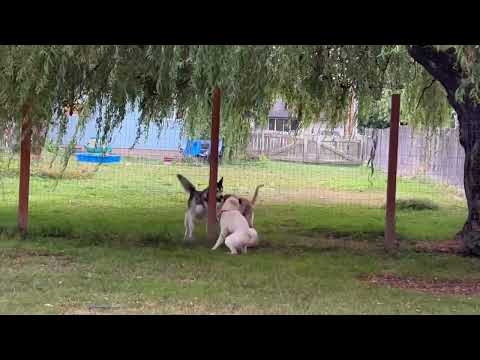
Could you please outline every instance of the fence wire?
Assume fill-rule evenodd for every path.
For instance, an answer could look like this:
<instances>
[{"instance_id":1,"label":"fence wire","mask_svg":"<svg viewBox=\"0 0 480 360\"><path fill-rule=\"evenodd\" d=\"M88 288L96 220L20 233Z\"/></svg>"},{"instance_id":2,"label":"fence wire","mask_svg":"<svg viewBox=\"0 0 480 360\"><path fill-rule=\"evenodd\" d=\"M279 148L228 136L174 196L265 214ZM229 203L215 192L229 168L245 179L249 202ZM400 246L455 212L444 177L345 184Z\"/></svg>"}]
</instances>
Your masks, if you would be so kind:
<instances>
[{"instance_id":1,"label":"fence wire","mask_svg":"<svg viewBox=\"0 0 480 360\"><path fill-rule=\"evenodd\" d=\"M33 158L30 185L30 208L33 224L40 226L43 220L55 221L55 214L75 214L100 226L106 209L118 209L128 213L132 221L147 214L155 214L159 224L175 221L180 229L183 225L183 216L188 198L177 179L175 174L183 174L200 190L208 185L209 163L197 157L188 157L184 152L185 144L177 128L166 129L160 134L151 134L148 140L143 140L133 149L129 149L136 132L134 128L126 126L115 137L111 153L121 155L120 163L96 165L77 161L74 153L65 172L61 171L61 154L52 162L54 154L47 141L40 156ZM387 177L389 129L377 130L367 129L365 133L353 139L329 138L307 134L292 134L266 130L253 130L244 160L221 159L219 176L224 178L224 192L251 198L257 185L265 185L260 190L256 207L263 210L263 216L275 217L278 206L297 206L301 207L324 206L333 209L347 209L353 214L361 209L381 209L385 206ZM447 210L465 208L463 185L463 172L464 152L459 143L457 129L447 129L426 133L406 127L400 127L397 191L397 199L413 203L428 202ZM14 224L18 197L18 150L9 141L12 133L4 133L1 145L1 159L0 195L2 199L1 211L6 224ZM90 137L96 136L87 132L78 145L77 152L82 152Z\"/></svg>"}]
</instances>

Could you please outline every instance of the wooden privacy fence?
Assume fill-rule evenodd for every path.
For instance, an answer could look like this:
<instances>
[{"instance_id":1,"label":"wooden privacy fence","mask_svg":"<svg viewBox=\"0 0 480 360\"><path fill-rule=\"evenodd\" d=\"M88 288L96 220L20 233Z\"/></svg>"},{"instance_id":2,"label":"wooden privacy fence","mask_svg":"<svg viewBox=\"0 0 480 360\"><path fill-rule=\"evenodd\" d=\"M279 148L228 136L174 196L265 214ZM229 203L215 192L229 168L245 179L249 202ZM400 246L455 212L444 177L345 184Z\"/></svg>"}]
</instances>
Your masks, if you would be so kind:
<instances>
[{"instance_id":1,"label":"wooden privacy fence","mask_svg":"<svg viewBox=\"0 0 480 360\"><path fill-rule=\"evenodd\" d=\"M399 130L398 166L397 175L409 177L416 176L424 176L437 181L463 189L464 161L465 157L464 151L459 142L458 129L451 128L428 131L416 130L406 126L401 126ZM367 129L364 135L360 135L356 140L331 139L326 140L321 137L301 134L297 135L267 131L256 131L252 133L248 149L249 154L257 156L263 155L273 160L324 164L355 165L365 164L369 159L375 133L375 129ZM388 159L389 129L377 129L377 145L374 162L375 169L386 172L388 167Z\"/></svg>"},{"instance_id":2,"label":"wooden privacy fence","mask_svg":"<svg viewBox=\"0 0 480 360\"><path fill-rule=\"evenodd\" d=\"M310 163L327 164L358 165L362 164L361 153L362 142L359 140L327 140L323 139L319 136L285 134L268 131L253 131L247 150L249 154L258 156L263 155L273 160Z\"/></svg>"},{"instance_id":3,"label":"wooden privacy fence","mask_svg":"<svg viewBox=\"0 0 480 360\"><path fill-rule=\"evenodd\" d=\"M458 129L441 129L430 131L425 131L415 130L406 126L400 126L399 133L398 164L397 176L424 176L436 181L461 188L463 188L464 174L464 166L465 154L463 149L459 142L459 136ZM379 170L387 171L388 165L388 149L389 129L377 130L377 145L374 166ZM362 140L363 144L361 157L365 162L368 160L373 143L373 139L375 135L373 129L368 129Z\"/></svg>"}]
</instances>

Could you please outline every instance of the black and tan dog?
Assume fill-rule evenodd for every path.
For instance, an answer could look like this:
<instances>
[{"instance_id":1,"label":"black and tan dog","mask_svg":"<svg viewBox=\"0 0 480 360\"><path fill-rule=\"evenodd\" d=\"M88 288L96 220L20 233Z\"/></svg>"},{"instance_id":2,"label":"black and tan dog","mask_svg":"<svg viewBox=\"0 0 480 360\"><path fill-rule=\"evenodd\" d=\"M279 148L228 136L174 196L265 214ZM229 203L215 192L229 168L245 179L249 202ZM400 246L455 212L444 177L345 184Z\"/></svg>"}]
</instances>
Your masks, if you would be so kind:
<instances>
[{"instance_id":1,"label":"black and tan dog","mask_svg":"<svg viewBox=\"0 0 480 360\"><path fill-rule=\"evenodd\" d=\"M178 173L177 177L185 191L189 196L187 208L184 221L185 227L185 240L192 241L195 222L198 222L206 220L208 212L208 187L201 191L196 190L195 186L190 181ZM217 205L222 202L223 194L223 177L217 182L216 199Z\"/></svg>"},{"instance_id":2,"label":"black and tan dog","mask_svg":"<svg viewBox=\"0 0 480 360\"><path fill-rule=\"evenodd\" d=\"M245 217L250 228L254 228L254 211L253 211L256 200L258 196L259 189L265 185L262 184L257 186L253 197L251 201L249 199L242 197L238 197L232 194L227 194L222 197L222 203L226 201L230 197L234 197L238 199L240 206L239 210L241 214Z\"/></svg>"}]
</instances>

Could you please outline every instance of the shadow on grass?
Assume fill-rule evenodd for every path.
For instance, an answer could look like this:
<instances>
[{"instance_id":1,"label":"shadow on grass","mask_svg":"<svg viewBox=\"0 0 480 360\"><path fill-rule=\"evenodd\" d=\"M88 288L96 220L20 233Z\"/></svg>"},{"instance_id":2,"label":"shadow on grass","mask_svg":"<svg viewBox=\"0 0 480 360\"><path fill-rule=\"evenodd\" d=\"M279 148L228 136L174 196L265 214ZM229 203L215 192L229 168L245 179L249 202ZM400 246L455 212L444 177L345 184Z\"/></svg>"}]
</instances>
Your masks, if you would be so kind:
<instances>
[{"instance_id":1,"label":"shadow on grass","mask_svg":"<svg viewBox=\"0 0 480 360\"><path fill-rule=\"evenodd\" d=\"M184 230L183 220L185 207L173 205L155 208L137 207L115 207L69 206L59 203L37 203L32 207L29 225L29 238L39 237L71 241L78 246L121 246L174 248L178 247L209 248L213 245L206 237L205 223L199 223L195 230L195 241L191 243L183 242ZM255 225L259 233L263 249L295 252L302 251L326 251L339 248L374 249L383 243L384 211L378 208L274 205L270 206L256 208ZM413 244L418 241L439 241L448 239L455 234L464 219L464 211L429 210L421 211L397 211L397 235L399 240ZM16 236L16 206L0 207L0 233L7 237Z\"/></svg>"}]
</instances>

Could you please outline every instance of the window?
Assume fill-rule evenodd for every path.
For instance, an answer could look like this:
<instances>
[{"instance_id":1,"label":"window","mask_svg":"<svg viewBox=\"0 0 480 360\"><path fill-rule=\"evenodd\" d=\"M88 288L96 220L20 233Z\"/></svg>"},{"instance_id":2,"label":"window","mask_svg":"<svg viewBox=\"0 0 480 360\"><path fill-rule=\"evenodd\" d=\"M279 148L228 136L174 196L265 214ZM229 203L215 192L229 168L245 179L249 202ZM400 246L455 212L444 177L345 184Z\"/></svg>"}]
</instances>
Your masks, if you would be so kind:
<instances>
[{"instance_id":1,"label":"window","mask_svg":"<svg viewBox=\"0 0 480 360\"><path fill-rule=\"evenodd\" d=\"M269 121L269 130L275 130L275 120L274 118L270 118Z\"/></svg>"},{"instance_id":2,"label":"window","mask_svg":"<svg viewBox=\"0 0 480 360\"><path fill-rule=\"evenodd\" d=\"M272 131L284 132L288 132L291 130L296 130L298 127L298 122L299 121L282 118L270 118L269 121L269 125L268 129Z\"/></svg>"},{"instance_id":3,"label":"window","mask_svg":"<svg viewBox=\"0 0 480 360\"><path fill-rule=\"evenodd\" d=\"M278 131L283 131L283 119L276 119L276 123L275 130Z\"/></svg>"},{"instance_id":4,"label":"window","mask_svg":"<svg viewBox=\"0 0 480 360\"><path fill-rule=\"evenodd\" d=\"M284 131L284 126L285 120L283 119L277 119L276 122L276 131Z\"/></svg>"}]
</instances>

